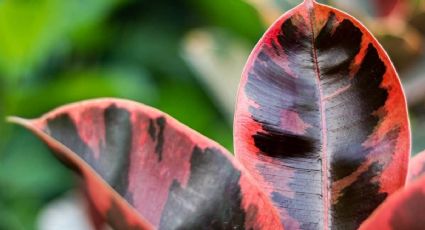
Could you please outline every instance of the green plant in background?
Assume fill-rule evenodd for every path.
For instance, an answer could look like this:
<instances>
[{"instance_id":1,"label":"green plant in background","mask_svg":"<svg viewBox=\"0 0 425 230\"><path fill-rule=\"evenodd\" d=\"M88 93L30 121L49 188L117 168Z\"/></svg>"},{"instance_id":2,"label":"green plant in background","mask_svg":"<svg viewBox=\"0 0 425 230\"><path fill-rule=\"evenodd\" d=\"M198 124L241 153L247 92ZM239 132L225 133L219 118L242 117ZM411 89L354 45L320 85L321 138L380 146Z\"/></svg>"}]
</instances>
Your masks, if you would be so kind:
<instances>
[{"instance_id":1,"label":"green plant in background","mask_svg":"<svg viewBox=\"0 0 425 230\"><path fill-rule=\"evenodd\" d=\"M86 1L33 0L29 1L0 1L0 117L15 114L27 117L34 117L62 104L83 99L109 96L132 99L161 109L228 148L232 149L229 113L232 114L233 103L223 106L230 98L218 99L222 93L214 91L210 78L219 74L223 76L234 76L237 83L238 75L228 73L239 73L250 49L260 36L271 18L264 17L268 5L258 5L258 1L233 0L229 1L197 0L159 1L94 0ZM20 129L14 129L0 120L0 229L33 229L40 209L72 187L72 177L48 154L44 154L47 150L33 137ZM411 16L403 19L409 27L410 36L389 34L384 31L378 36L398 66L402 67L401 77L409 80L416 67L413 61L411 65L406 66L400 61L424 59L422 48L415 45L425 32L423 28L424 2L412 0L408 8ZM414 153L424 148L421 139L425 138L420 132L425 123L423 100L417 100L411 109L414 138ZM277 15L290 8L295 1L268 1ZM239 64L227 69L220 69L220 62L210 61L230 57L236 48L238 55L229 60ZM196 56L189 48L196 44L209 55ZM410 56L397 58L395 50L405 48ZM213 70L222 72L211 74L202 63L214 66ZM198 31L205 35L200 39L192 34ZM236 92L236 85L226 89ZM238 49L232 43L241 44ZM327 1L332 4L339 1ZM209 74L209 81L204 79ZM16 154L26 152L32 154Z\"/></svg>"}]
</instances>

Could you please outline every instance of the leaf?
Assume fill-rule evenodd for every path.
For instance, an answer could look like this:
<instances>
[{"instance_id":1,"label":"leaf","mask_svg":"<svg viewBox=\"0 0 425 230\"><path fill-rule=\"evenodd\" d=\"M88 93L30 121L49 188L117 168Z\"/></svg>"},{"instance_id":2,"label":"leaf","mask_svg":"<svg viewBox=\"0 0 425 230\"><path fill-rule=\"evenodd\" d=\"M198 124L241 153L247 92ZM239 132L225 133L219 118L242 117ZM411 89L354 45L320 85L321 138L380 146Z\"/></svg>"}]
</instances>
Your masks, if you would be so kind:
<instances>
[{"instance_id":1,"label":"leaf","mask_svg":"<svg viewBox=\"0 0 425 230\"><path fill-rule=\"evenodd\" d=\"M418 230L423 229L425 225L425 220L424 216L425 210L425 177L422 177L415 181L391 196L372 214L370 218L365 221L359 229L362 230L375 230L379 225L379 229L386 230L403 230L401 229Z\"/></svg>"},{"instance_id":2,"label":"leaf","mask_svg":"<svg viewBox=\"0 0 425 230\"><path fill-rule=\"evenodd\" d=\"M116 99L99 99L68 105L57 109L36 120L26 120L19 118L10 118L10 121L20 124L32 131L45 142L61 161L83 177L89 198L97 211L116 229L198 229L203 228L220 229L239 228L254 229L282 229L279 216L269 200L256 185L252 178L231 156L223 147L184 126L165 114L149 107L129 101Z\"/></svg>"},{"instance_id":3,"label":"leaf","mask_svg":"<svg viewBox=\"0 0 425 230\"><path fill-rule=\"evenodd\" d=\"M289 10L299 4L299 1L295 0L278 0L280 1L272 0L246 0L246 1L254 6L258 11L261 15L263 19L266 23L271 23L277 19L280 16L281 12L285 12L285 11Z\"/></svg>"},{"instance_id":4,"label":"leaf","mask_svg":"<svg viewBox=\"0 0 425 230\"><path fill-rule=\"evenodd\" d=\"M412 158L409 162L409 167L407 180L409 184L410 183L425 175L425 151L423 151Z\"/></svg>"},{"instance_id":5,"label":"leaf","mask_svg":"<svg viewBox=\"0 0 425 230\"><path fill-rule=\"evenodd\" d=\"M280 211L281 217L286 229L356 229L385 198L404 185L410 148L410 138L405 100L398 76L389 58L373 36L356 20L347 14L309 0L286 13L271 26L259 42L249 58L241 80L237 102L234 127L235 153L240 162L249 170L264 188Z\"/></svg>"},{"instance_id":6,"label":"leaf","mask_svg":"<svg viewBox=\"0 0 425 230\"><path fill-rule=\"evenodd\" d=\"M235 105L235 96L238 86L240 70L243 68L246 56L248 56L250 50L244 41L231 34L223 30L211 29L204 28L192 31L185 37L183 47L183 56L186 61L198 74L196 74L210 92L212 98L216 99L217 103L221 108L226 118L232 123Z\"/></svg>"},{"instance_id":7,"label":"leaf","mask_svg":"<svg viewBox=\"0 0 425 230\"><path fill-rule=\"evenodd\" d=\"M244 38L253 41L257 40L263 29L263 25L261 21L261 16L256 12L255 8L245 2L247 0L234 0L230 1L224 0L205 0L203 1L191 0L187 2L196 10L198 14L203 16L209 25L217 26L224 29L227 29Z\"/></svg>"}]
</instances>

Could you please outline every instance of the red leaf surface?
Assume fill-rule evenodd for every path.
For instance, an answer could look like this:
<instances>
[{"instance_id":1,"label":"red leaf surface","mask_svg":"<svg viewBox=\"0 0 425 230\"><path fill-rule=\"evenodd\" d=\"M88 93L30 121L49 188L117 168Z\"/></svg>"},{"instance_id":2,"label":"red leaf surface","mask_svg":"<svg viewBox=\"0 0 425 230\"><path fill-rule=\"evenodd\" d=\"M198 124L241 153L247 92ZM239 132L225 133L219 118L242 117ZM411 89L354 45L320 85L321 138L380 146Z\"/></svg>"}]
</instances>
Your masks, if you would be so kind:
<instances>
[{"instance_id":1,"label":"red leaf surface","mask_svg":"<svg viewBox=\"0 0 425 230\"><path fill-rule=\"evenodd\" d=\"M80 175L84 180L88 196L95 210L116 229L282 229L279 216L268 197L263 194L251 177L231 156L226 150L214 142L182 125L167 115L149 107L129 101L114 99L98 99L72 104L57 109L38 119L26 120L19 118L10 118L10 121L20 124L31 130L46 143L59 159Z\"/></svg>"},{"instance_id":2,"label":"red leaf surface","mask_svg":"<svg viewBox=\"0 0 425 230\"><path fill-rule=\"evenodd\" d=\"M410 136L405 98L396 72L385 51L365 27L355 19L345 13L310 0L306 0L303 4L286 13L270 27L251 54L244 70L238 94L234 126L235 154L261 185L280 211L282 221L286 229L355 229L391 194L404 185L410 148Z\"/></svg>"},{"instance_id":3,"label":"red leaf surface","mask_svg":"<svg viewBox=\"0 0 425 230\"><path fill-rule=\"evenodd\" d=\"M412 158L409 163L409 167L407 179L407 182L410 183L421 177L425 175L425 151L423 151Z\"/></svg>"},{"instance_id":4,"label":"red leaf surface","mask_svg":"<svg viewBox=\"0 0 425 230\"><path fill-rule=\"evenodd\" d=\"M375 229L384 230L421 230L425 228L425 177L421 177L391 196L365 221L360 228L360 230L377 230Z\"/></svg>"}]
</instances>

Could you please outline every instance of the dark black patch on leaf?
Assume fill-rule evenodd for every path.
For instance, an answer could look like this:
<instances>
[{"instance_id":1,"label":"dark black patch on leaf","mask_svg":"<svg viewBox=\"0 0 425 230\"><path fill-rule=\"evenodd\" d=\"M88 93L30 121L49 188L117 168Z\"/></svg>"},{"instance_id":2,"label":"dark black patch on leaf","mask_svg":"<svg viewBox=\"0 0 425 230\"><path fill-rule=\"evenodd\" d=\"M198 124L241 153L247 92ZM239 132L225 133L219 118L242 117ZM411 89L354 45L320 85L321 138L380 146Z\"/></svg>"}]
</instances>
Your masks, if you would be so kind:
<instances>
[{"instance_id":1,"label":"dark black patch on leaf","mask_svg":"<svg viewBox=\"0 0 425 230\"><path fill-rule=\"evenodd\" d=\"M76 126L68 114L64 113L59 115L52 119L47 120L47 128L45 132L52 136L55 139L77 154L86 162L91 165L95 163L94 157L93 153L91 149L82 139L79 135ZM79 171L76 166L70 164L70 162L62 157L62 154L56 154L54 155L66 165L72 169L77 172Z\"/></svg>"},{"instance_id":2,"label":"dark black patch on leaf","mask_svg":"<svg viewBox=\"0 0 425 230\"><path fill-rule=\"evenodd\" d=\"M334 229L357 229L360 225L386 198L388 194L380 192L380 185L378 181L373 182L377 175L381 173L383 165L376 162L369 166L368 170L360 175L354 183L342 190L342 195L336 204L332 206L333 226Z\"/></svg>"},{"instance_id":3,"label":"dark black patch on leaf","mask_svg":"<svg viewBox=\"0 0 425 230\"><path fill-rule=\"evenodd\" d=\"M62 114L52 119L48 120L47 125L47 132L54 138L69 148L78 155L85 161L110 185L121 195L128 201L132 201L131 193L127 192L128 186L128 181L129 177L128 172L130 165L130 159L132 143L132 131L130 119L130 114L127 110L119 108L114 105L112 105L104 110L105 143L101 143L99 158L95 158L93 151L83 140L79 135L76 126L68 114Z\"/></svg>"},{"instance_id":4,"label":"dark black patch on leaf","mask_svg":"<svg viewBox=\"0 0 425 230\"><path fill-rule=\"evenodd\" d=\"M159 229L163 230L174 229L240 229L245 229L245 212L242 208L242 204L241 189L239 183L241 173L232 164L218 149L210 148L203 150L196 146L193 151L190 163L191 167L190 171L190 175L187 186L183 187L179 182L175 180L170 188L168 199L161 217ZM251 207L252 211L257 209Z\"/></svg>"},{"instance_id":5,"label":"dark black patch on leaf","mask_svg":"<svg viewBox=\"0 0 425 230\"><path fill-rule=\"evenodd\" d=\"M105 132L105 144L101 149L100 160L99 158L103 177L116 191L127 199L132 199L127 192L128 186L131 150L132 146L132 127L130 119L130 113L125 109L121 109L114 105L112 105L104 110Z\"/></svg>"},{"instance_id":6,"label":"dark black patch on leaf","mask_svg":"<svg viewBox=\"0 0 425 230\"><path fill-rule=\"evenodd\" d=\"M341 191L342 195L338 200L338 203L332 207L334 214L332 215L334 219L333 222L336 225L337 229L357 229L364 220L384 201L387 196L387 193L381 193L380 190L381 189L377 176L381 175L383 170L384 165L376 162L369 166L368 170L360 175L355 182ZM386 144L383 151L388 150L391 155L396 143L401 128L396 128L389 132L388 132L381 142ZM366 149L365 152L370 152L372 149ZM341 162L342 164L351 164L348 162Z\"/></svg>"},{"instance_id":7,"label":"dark black patch on leaf","mask_svg":"<svg viewBox=\"0 0 425 230\"><path fill-rule=\"evenodd\" d=\"M289 132L285 133L281 131L275 132L271 132L270 129L268 133L258 132L253 136L254 140L255 146L268 155L268 156L278 158L282 157L286 158L291 157L303 157L308 158L312 156L317 150L313 144L313 142L304 136L290 133Z\"/></svg>"},{"instance_id":8,"label":"dark black patch on leaf","mask_svg":"<svg viewBox=\"0 0 425 230\"><path fill-rule=\"evenodd\" d=\"M352 22L346 19L337 25L335 14L331 13L327 22L318 35L315 41L315 47L317 50L318 58L318 62L320 69L320 78L325 94L330 94L344 85L339 83L347 83L350 75L350 66L354 59L361 49L362 33L360 29L355 26Z\"/></svg>"},{"instance_id":9,"label":"dark black patch on leaf","mask_svg":"<svg viewBox=\"0 0 425 230\"><path fill-rule=\"evenodd\" d=\"M156 139L156 133L157 131L153 120L151 119L149 119L149 121L148 132L152 140L155 141Z\"/></svg>"},{"instance_id":10,"label":"dark black patch on leaf","mask_svg":"<svg viewBox=\"0 0 425 230\"><path fill-rule=\"evenodd\" d=\"M158 156L159 161L163 160L162 159L162 154L164 142L164 129L166 124L166 120L164 117L160 117L156 119L156 123L159 129L157 137L155 151Z\"/></svg>"}]
</instances>

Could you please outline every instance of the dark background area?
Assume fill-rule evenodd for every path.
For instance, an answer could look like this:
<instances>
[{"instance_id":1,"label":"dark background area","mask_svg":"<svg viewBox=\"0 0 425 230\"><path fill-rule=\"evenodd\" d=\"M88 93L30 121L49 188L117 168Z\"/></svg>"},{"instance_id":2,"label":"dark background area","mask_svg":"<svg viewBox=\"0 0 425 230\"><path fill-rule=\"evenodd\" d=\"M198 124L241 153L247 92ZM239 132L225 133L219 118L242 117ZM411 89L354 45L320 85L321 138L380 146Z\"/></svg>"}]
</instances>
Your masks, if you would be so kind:
<instances>
[{"instance_id":1,"label":"dark background area","mask_svg":"<svg viewBox=\"0 0 425 230\"><path fill-rule=\"evenodd\" d=\"M16 0L12 1L0 1L0 229L14 230L35 229L39 213L45 205L61 196L74 187L75 182L73 174L59 163L48 151L44 145L29 132L4 122L4 116L15 115L30 118L37 117L60 105L84 99L102 97L115 97L131 99L160 109L187 125L232 150L232 116L237 84L245 61L255 44L270 24L282 13L301 2L301 0L172 0L142 1L120 0ZM413 130L413 154L425 148L425 0L336 0L332 1L322 1L351 13L370 28L387 50L400 74L408 99Z\"/></svg>"}]
</instances>

